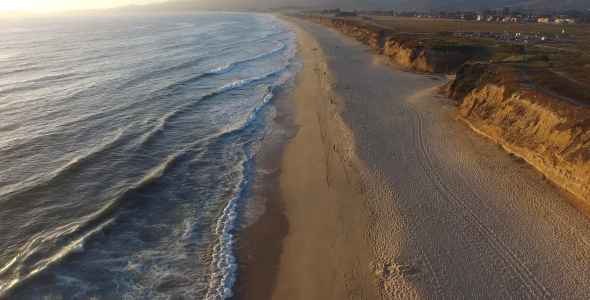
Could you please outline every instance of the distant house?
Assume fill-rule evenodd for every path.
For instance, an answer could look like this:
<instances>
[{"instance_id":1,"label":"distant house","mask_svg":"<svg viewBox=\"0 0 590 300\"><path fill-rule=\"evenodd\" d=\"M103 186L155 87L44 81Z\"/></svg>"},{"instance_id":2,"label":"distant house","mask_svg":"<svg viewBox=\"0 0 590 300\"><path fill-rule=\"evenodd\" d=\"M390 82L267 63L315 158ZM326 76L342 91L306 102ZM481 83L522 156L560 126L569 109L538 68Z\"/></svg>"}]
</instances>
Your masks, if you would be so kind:
<instances>
[{"instance_id":1,"label":"distant house","mask_svg":"<svg viewBox=\"0 0 590 300\"><path fill-rule=\"evenodd\" d=\"M552 19L548 17L544 17L542 18L538 18L538 22L541 23L548 23L552 22Z\"/></svg>"}]
</instances>

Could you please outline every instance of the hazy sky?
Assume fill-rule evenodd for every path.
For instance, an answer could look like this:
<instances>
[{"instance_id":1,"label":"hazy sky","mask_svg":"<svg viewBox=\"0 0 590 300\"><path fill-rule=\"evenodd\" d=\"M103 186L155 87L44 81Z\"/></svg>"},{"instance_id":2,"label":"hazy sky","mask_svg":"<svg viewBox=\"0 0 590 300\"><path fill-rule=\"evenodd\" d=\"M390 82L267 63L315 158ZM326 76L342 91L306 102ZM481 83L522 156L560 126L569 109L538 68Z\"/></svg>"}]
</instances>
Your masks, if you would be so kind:
<instances>
[{"instance_id":1,"label":"hazy sky","mask_svg":"<svg viewBox=\"0 0 590 300\"><path fill-rule=\"evenodd\" d=\"M99 8L107 8L123 6L132 4L136 4L140 5L149 3L160 2L164 2L164 0L0 0L0 12L7 11L36 12L41 12L84 9Z\"/></svg>"}]
</instances>

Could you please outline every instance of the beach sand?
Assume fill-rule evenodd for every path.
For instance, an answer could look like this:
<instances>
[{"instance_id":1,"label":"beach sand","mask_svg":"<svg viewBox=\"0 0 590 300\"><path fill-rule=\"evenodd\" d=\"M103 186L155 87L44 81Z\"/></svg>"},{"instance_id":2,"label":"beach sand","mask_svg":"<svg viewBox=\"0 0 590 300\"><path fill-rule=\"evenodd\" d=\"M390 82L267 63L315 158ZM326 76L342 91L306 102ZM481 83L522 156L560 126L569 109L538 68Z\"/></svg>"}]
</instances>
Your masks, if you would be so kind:
<instances>
[{"instance_id":1,"label":"beach sand","mask_svg":"<svg viewBox=\"0 0 590 300\"><path fill-rule=\"evenodd\" d=\"M298 112L295 122L302 127L286 149L273 188L269 192L266 212L259 221L239 234L243 247L235 299L590 299L590 223L587 217L570 205L564 196L535 171L455 119L458 111L456 103L437 94L438 87L447 82L445 76L430 76L403 72L384 65L382 59L367 47L331 28L291 18L289 22L298 35L299 56L304 63L291 98L291 104Z\"/></svg>"},{"instance_id":2,"label":"beach sand","mask_svg":"<svg viewBox=\"0 0 590 300\"><path fill-rule=\"evenodd\" d=\"M371 262L366 244L368 221L356 178L351 175L352 171L335 154L329 130L334 130L334 124L325 124L325 114L336 114L338 107L330 102L329 81L322 55L316 40L295 23L289 22L298 36L298 56L303 62L303 69L297 76L290 103L297 111L295 122L301 126L297 135L287 147L273 186L265 195L268 199L266 211L257 223L239 233L239 237L248 245L241 248L242 257L247 257L240 266L241 275L237 281L236 299L357 299L373 299L378 297L378 290L369 266Z\"/></svg>"}]
</instances>

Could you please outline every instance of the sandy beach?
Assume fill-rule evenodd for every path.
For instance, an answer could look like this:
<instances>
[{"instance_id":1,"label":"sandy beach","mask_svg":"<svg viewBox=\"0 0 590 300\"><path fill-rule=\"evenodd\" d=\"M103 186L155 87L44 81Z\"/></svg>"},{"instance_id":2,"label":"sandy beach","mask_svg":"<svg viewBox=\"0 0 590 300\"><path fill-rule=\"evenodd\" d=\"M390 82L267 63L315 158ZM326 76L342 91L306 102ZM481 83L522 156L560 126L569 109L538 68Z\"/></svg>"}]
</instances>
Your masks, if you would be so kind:
<instances>
[{"instance_id":1,"label":"sandy beach","mask_svg":"<svg viewBox=\"0 0 590 300\"><path fill-rule=\"evenodd\" d=\"M242 266L236 288L236 299L586 299L590 297L590 223L587 217L569 203L566 195L551 185L537 172L455 119L457 115L456 103L436 93L439 87L448 81L446 77L407 73L385 66L369 48L333 29L289 17L288 21L298 36L298 56L304 64L291 98L291 104L297 111L295 122L302 127L286 149L265 212L258 223L239 233L250 261Z\"/></svg>"},{"instance_id":2,"label":"sandy beach","mask_svg":"<svg viewBox=\"0 0 590 300\"><path fill-rule=\"evenodd\" d=\"M237 281L236 299L322 299L327 297L331 299L372 299L378 297L378 290L369 268L371 254L366 246L366 232L369 220L354 172L345 162L339 159L335 144L340 150L342 141L337 139L334 131L342 128L334 122L327 123L326 115L339 115L338 106L330 102L329 77L320 47L315 38L297 24L289 22L298 36L298 56L303 62L303 68L297 77L290 104L298 111L294 122L301 126L297 135L287 147L273 186L266 195L268 199L266 211L257 223L241 232L240 237L246 241L242 254L248 255L248 262L241 266L244 271Z\"/></svg>"}]
</instances>

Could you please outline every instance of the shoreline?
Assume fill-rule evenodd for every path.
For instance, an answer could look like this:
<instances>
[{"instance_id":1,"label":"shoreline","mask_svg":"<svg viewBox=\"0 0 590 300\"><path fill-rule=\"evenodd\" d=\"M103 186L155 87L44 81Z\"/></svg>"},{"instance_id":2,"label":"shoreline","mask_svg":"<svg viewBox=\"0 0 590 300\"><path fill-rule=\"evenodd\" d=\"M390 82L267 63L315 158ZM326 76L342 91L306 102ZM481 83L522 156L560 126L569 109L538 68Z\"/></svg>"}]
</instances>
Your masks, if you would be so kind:
<instances>
[{"instance_id":1,"label":"shoreline","mask_svg":"<svg viewBox=\"0 0 590 300\"><path fill-rule=\"evenodd\" d=\"M241 245L237 253L239 270L232 299L337 299L352 298L373 299L378 298L379 292L370 267L373 255L367 245L368 213L359 190L360 185L349 165L343 164L336 148L349 147L352 141L344 142L338 139L337 130L346 131L342 123L331 119L337 116L339 107L330 100L335 95L330 91L329 76L323 54L314 37L299 25L282 17L274 16L290 25L297 36L298 51L296 56L303 61L303 68L296 76L296 83L288 103L298 111L294 121L301 128L285 148L279 168L272 176L272 187L266 191L266 210L256 223L237 234Z\"/></svg>"}]
</instances>

